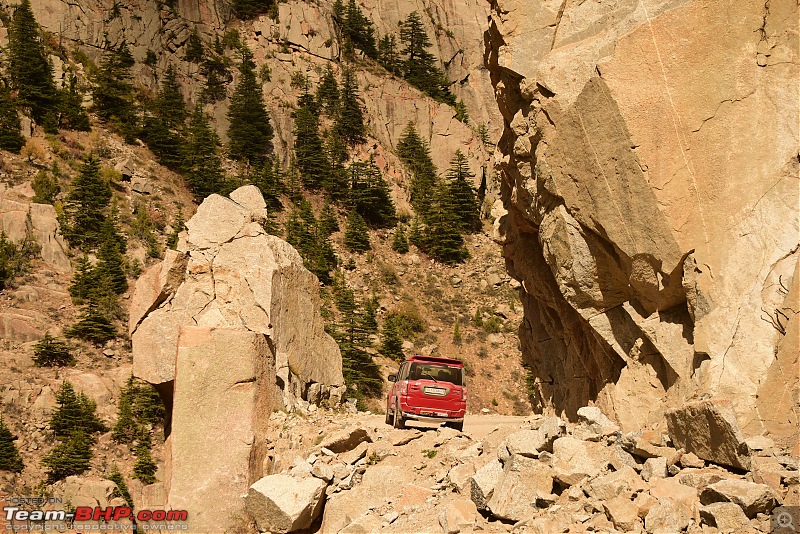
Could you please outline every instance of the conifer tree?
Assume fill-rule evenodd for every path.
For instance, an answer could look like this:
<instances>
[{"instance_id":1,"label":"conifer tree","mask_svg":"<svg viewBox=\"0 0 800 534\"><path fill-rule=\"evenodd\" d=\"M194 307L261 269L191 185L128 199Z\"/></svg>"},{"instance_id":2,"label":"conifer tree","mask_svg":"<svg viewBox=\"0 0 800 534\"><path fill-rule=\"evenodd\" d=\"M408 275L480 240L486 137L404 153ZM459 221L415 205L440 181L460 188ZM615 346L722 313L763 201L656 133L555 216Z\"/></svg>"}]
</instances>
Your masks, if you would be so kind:
<instances>
[{"instance_id":1,"label":"conifer tree","mask_svg":"<svg viewBox=\"0 0 800 534\"><path fill-rule=\"evenodd\" d=\"M227 84L231 83L232 77L219 36L215 36L214 53L208 53L200 68L201 74L207 79L201 93L201 102L212 104L227 98Z\"/></svg>"},{"instance_id":2,"label":"conifer tree","mask_svg":"<svg viewBox=\"0 0 800 534\"><path fill-rule=\"evenodd\" d=\"M22 458L14 442L18 437L13 435L5 424L4 420L0 417L0 471L8 471L14 473L19 473L23 471L24 465Z\"/></svg>"},{"instance_id":3,"label":"conifer tree","mask_svg":"<svg viewBox=\"0 0 800 534\"><path fill-rule=\"evenodd\" d=\"M359 318L359 325L362 331L366 334L367 338L366 342L367 346L371 345L368 336L378 333L377 310L379 306L379 302L376 296L373 294L371 298L364 300Z\"/></svg>"},{"instance_id":4,"label":"conifer tree","mask_svg":"<svg viewBox=\"0 0 800 534\"><path fill-rule=\"evenodd\" d=\"M395 321L385 321L383 325L381 339L381 345L380 352L386 357L391 358L397 361L402 361L405 357L402 347L403 342L398 332Z\"/></svg>"},{"instance_id":5,"label":"conifer tree","mask_svg":"<svg viewBox=\"0 0 800 534\"><path fill-rule=\"evenodd\" d=\"M347 197L349 192L349 181L347 169L344 165L349 156L347 150L344 140L337 135L335 127L329 133L325 145L325 150L330 166L328 181L325 185L325 189L332 198L337 201L341 201Z\"/></svg>"},{"instance_id":6,"label":"conifer tree","mask_svg":"<svg viewBox=\"0 0 800 534\"><path fill-rule=\"evenodd\" d=\"M452 200L453 210L459 221L459 226L463 232L473 232L479 229L480 225L479 210L471 182L475 175L470 171L467 159L459 148L452 160L447 176L449 193Z\"/></svg>"},{"instance_id":7,"label":"conifer tree","mask_svg":"<svg viewBox=\"0 0 800 534\"><path fill-rule=\"evenodd\" d=\"M335 232L339 231L339 227L333 207L330 202L326 199L321 211L319 221L319 227L324 236L329 236Z\"/></svg>"},{"instance_id":8,"label":"conifer tree","mask_svg":"<svg viewBox=\"0 0 800 534\"><path fill-rule=\"evenodd\" d=\"M368 224L374 227L390 227L396 223L396 213L389 188L380 171L371 159L368 163L362 162L353 162L349 167L350 183L349 206L360 214Z\"/></svg>"},{"instance_id":9,"label":"conifer tree","mask_svg":"<svg viewBox=\"0 0 800 534\"><path fill-rule=\"evenodd\" d=\"M435 57L426 50L431 46L431 42L426 32L421 18L418 12L414 11L401 23L400 34L400 39L404 46L402 53L405 57L402 68L404 76L409 82L433 98L453 106L456 104L455 98L449 88L449 83L441 69L437 66Z\"/></svg>"},{"instance_id":10,"label":"conifer tree","mask_svg":"<svg viewBox=\"0 0 800 534\"><path fill-rule=\"evenodd\" d=\"M295 160L303 185L310 189L318 189L328 183L329 179L330 165L319 133L318 116L311 108L307 102L306 105L302 105L294 112Z\"/></svg>"},{"instance_id":11,"label":"conifer tree","mask_svg":"<svg viewBox=\"0 0 800 534\"><path fill-rule=\"evenodd\" d=\"M96 405L82 392L76 392L72 384L65 380L56 395L57 408L51 416L49 425L51 430L57 438L64 438L78 431L82 431L87 434L106 430L105 426L98 418L96 414Z\"/></svg>"},{"instance_id":12,"label":"conifer tree","mask_svg":"<svg viewBox=\"0 0 800 534\"><path fill-rule=\"evenodd\" d=\"M91 449L92 441L85 431L80 429L67 436L63 442L59 443L51 453L42 459L42 463L48 470L48 481L52 483L70 476L80 474L89 469L92 453Z\"/></svg>"},{"instance_id":13,"label":"conifer tree","mask_svg":"<svg viewBox=\"0 0 800 534\"><path fill-rule=\"evenodd\" d=\"M419 218L415 216L412 220L409 232L408 239L409 243L422 249L423 241L419 220Z\"/></svg>"},{"instance_id":14,"label":"conifer tree","mask_svg":"<svg viewBox=\"0 0 800 534\"><path fill-rule=\"evenodd\" d=\"M205 52L202 40L196 28L194 26L187 42L185 57L186 61L199 64L203 61Z\"/></svg>"},{"instance_id":15,"label":"conifer tree","mask_svg":"<svg viewBox=\"0 0 800 534\"><path fill-rule=\"evenodd\" d=\"M341 10L343 15L341 19L342 36L344 37L344 51L349 55L353 53L355 49L362 50L366 56L375 59L377 55L373 24L370 19L365 16L360 8L354 0L349 0L346 6L335 6L335 10Z\"/></svg>"},{"instance_id":16,"label":"conifer tree","mask_svg":"<svg viewBox=\"0 0 800 534\"><path fill-rule=\"evenodd\" d=\"M140 430L139 426L134 418L133 409L134 396L136 392L136 386L132 374L121 392L118 406L117 421L114 426L112 432L112 439L118 443L124 443L129 444L133 442L139 434Z\"/></svg>"},{"instance_id":17,"label":"conifer tree","mask_svg":"<svg viewBox=\"0 0 800 534\"><path fill-rule=\"evenodd\" d=\"M57 367L71 365L75 362L72 354L70 346L65 342L52 337L47 331L45 335L34 347L34 365L41 367Z\"/></svg>"},{"instance_id":18,"label":"conifer tree","mask_svg":"<svg viewBox=\"0 0 800 534\"><path fill-rule=\"evenodd\" d=\"M356 210L352 210L347 220L344 238L344 244L347 249L352 252L364 252L370 249L368 230L366 223L363 218Z\"/></svg>"},{"instance_id":19,"label":"conifer tree","mask_svg":"<svg viewBox=\"0 0 800 534\"><path fill-rule=\"evenodd\" d=\"M123 255L124 251L124 238L117 230L114 218L114 209L105 220L101 229L101 243L98 253L98 261L93 273L96 282L104 293L120 295L128 289L128 283L124 268L125 263Z\"/></svg>"},{"instance_id":20,"label":"conifer tree","mask_svg":"<svg viewBox=\"0 0 800 534\"><path fill-rule=\"evenodd\" d=\"M97 288L97 283L94 269L89 260L88 256L84 254L82 258L78 260L73 281L69 288L69 292L72 298L73 304L81 304L90 299L94 295Z\"/></svg>"},{"instance_id":21,"label":"conifer tree","mask_svg":"<svg viewBox=\"0 0 800 534\"><path fill-rule=\"evenodd\" d=\"M245 20L252 18L259 14L268 12L275 9L275 0L232 0L231 7L238 18Z\"/></svg>"},{"instance_id":22,"label":"conifer tree","mask_svg":"<svg viewBox=\"0 0 800 534\"><path fill-rule=\"evenodd\" d=\"M401 74L401 63L398 52L397 47L396 35L393 33L384 36L380 41L378 47L378 62L389 72L393 74Z\"/></svg>"},{"instance_id":23,"label":"conifer tree","mask_svg":"<svg viewBox=\"0 0 800 534\"><path fill-rule=\"evenodd\" d=\"M348 145L353 146L361 143L365 141L366 129L358 91L356 76L350 68L344 68L342 75L342 80L339 110L336 118L335 131Z\"/></svg>"},{"instance_id":24,"label":"conifer tree","mask_svg":"<svg viewBox=\"0 0 800 534\"><path fill-rule=\"evenodd\" d=\"M271 213L282 209L282 204L280 200L280 196L283 190L283 184L281 178L280 164L277 160L273 162L268 160L252 174L251 182L259 188Z\"/></svg>"},{"instance_id":25,"label":"conifer tree","mask_svg":"<svg viewBox=\"0 0 800 534\"><path fill-rule=\"evenodd\" d=\"M452 199L449 188L443 183L438 186L432 204L425 217L425 231L423 237L423 250L433 258L443 263L451 265L464 261L468 256L459 227L459 219L455 213Z\"/></svg>"},{"instance_id":26,"label":"conifer tree","mask_svg":"<svg viewBox=\"0 0 800 534\"><path fill-rule=\"evenodd\" d=\"M409 245L408 240L405 234L404 228L402 225L398 225L395 231L392 243L392 249L397 252L401 254L406 254L409 250Z\"/></svg>"},{"instance_id":27,"label":"conifer tree","mask_svg":"<svg viewBox=\"0 0 800 534\"><path fill-rule=\"evenodd\" d=\"M418 134L413 124L409 122L397 146L397 153L401 160L411 170L410 197L411 203L417 213L424 216L430 206L437 179L437 170L431 158L428 146Z\"/></svg>"},{"instance_id":28,"label":"conifer tree","mask_svg":"<svg viewBox=\"0 0 800 534\"><path fill-rule=\"evenodd\" d=\"M453 344L456 346L461 346L462 342L462 336L461 334L458 320L455 321L455 322L453 334Z\"/></svg>"},{"instance_id":29,"label":"conifer tree","mask_svg":"<svg viewBox=\"0 0 800 534\"><path fill-rule=\"evenodd\" d=\"M82 131L91 131L91 123L88 115L83 106L83 94L79 88L77 76L72 72L69 77L69 85L59 91L60 127L67 129Z\"/></svg>"},{"instance_id":30,"label":"conifer tree","mask_svg":"<svg viewBox=\"0 0 800 534\"><path fill-rule=\"evenodd\" d=\"M31 109L31 117L38 123L43 124L46 130L53 132L57 127L56 114L57 92L53 77L53 69L48 59L40 33L40 28L32 12L30 0L22 0L21 4L15 9L8 32L9 63L8 70L13 88L17 90L19 103Z\"/></svg>"},{"instance_id":31,"label":"conifer tree","mask_svg":"<svg viewBox=\"0 0 800 534\"><path fill-rule=\"evenodd\" d=\"M157 481L155 474L157 471L157 466L150 453L150 441L149 436L144 430L140 436L134 451L137 459L134 465L134 473L133 478L139 479L145 484L151 484Z\"/></svg>"},{"instance_id":32,"label":"conifer tree","mask_svg":"<svg viewBox=\"0 0 800 534\"><path fill-rule=\"evenodd\" d=\"M132 498L128 487L124 479L117 466L116 465L108 479L116 484L117 487L112 494L113 497L122 497L128 507L133 508L134 506L134 502Z\"/></svg>"},{"instance_id":33,"label":"conifer tree","mask_svg":"<svg viewBox=\"0 0 800 534\"><path fill-rule=\"evenodd\" d=\"M160 163L172 170L178 170L182 162L181 155L183 141L179 133L185 122L187 114L184 100L174 67L170 65L167 70L159 92L152 103L150 111L143 124L142 135L149 148L154 152Z\"/></svg>"},{"instance_id":34,"label":"conifer tree","mask_svg":"<svg viewBox=\"0 0 800 534\"><path fill-rule=\"evenodd\" d=\"M111 125L123 134L127 141L132 141L136 133L136 123L134 87L131 81L131 67L136 63L125 41L124 41L117 46L107 44L106 52L95 76L95 86L93 92L94 109L101 120Z\"/></svg>"},{"instance_id":35,"label":"conifer tree","mask_svg":"<svg viewBox=\"0 0 800 534\"><path fill-rule=\"evenodd\" d=\"M239 67L240 78L231 98L228 116L230 123L228 130L229 143L228 150L231 158L254 164L262 163L272 151L273 131L263 99L263 93L260 85L257 81L252 52L245 45L240 48L242 59Z\"/></svg>"},{"instance_id":36,"label":"conifer tree","mask_svg":"<svg viewBox=\"0 0 800 534\"><path fill-rule=\"evenodd\" d=\"M179 206L175 221L173 222L171 231L166 240L166 245L168 249L175 250L177 246L179 238L179 234L184 230L185 226L185 222L183 216L182 207Z\"/></svg>"},{"instance_id":37,"label":"conifer tree","mask_svg":"<svg viewBox=\"0 0 800 534\"><path fill-rule=\"evenodd\" d=\"M334 74L332 66L329 63L317 89L316 99L318 104L327 114L332 116L335 112L339 102L340 91L338 83Z\"/></svg>"},{"instance_id":38,"label":"conifer tree","mask_svg":"<svg viewBox=\"0 0 800 534\"><path fill-rule=\"evenodd\" d=\"M9 151L13 153L19 153L25 142L21 134L21 128L19 116L14 102L11 97L10 93L4 82L0 81L0 149Z\"/></svg>"},{"instance_id":39,"label":"conifer tree","mask_svg":"<svg viewBox=\"0 0 800 534\"><path fill-rule=\"evenodd\" d=\"M105 219L104 212L111 199L111 189L109 184L100 174L100 167L99 160L90 154L77 177L73 181L72 188L66 199L64 208L67 219L67 228L65 228L65 235L71 245L85 248L99 244L101 234L100 230Z\"/></svg>"},{"instance_id":40,"label":"conifer tree","mask_svg":"<svg viewBox=\"0 0 800 534\"><path fill-rule=\"evenodd\" d=\"M44 204L54 204L56 197L60 191L60 187L57 178L58 167L54 163L54 167L57 173L51 173L43 169L38 172L31 184L31 188L36 192L32 202Z\"/></svg>"},{"instance_id":41,"label":"conifer tree","mask_svg":"<svg viewBox=\"0 0 800 534\"><path fill-rule=\"evenodd\" d=\"M382 380L380 374L380 370L366 349L369 344L369 334L362 328L361 311L356 303L354 294L352 290L344 287L337 287L335 293L336 305L340 312L340 319L336 324L333 330L333 336L340 348L342 355L342 364L345 381L349 388L361 395L380 395L382 388Z\"/></svg>"},{"instance_id":42,"label":"conifer tree","mask_svg":"<svg viewBox=\"0 0 800 534\"><path fill-rule=\"evenodd\" d=\"M84 307L80 316L79 321L70 327L65 332L66 336L72 338L78 338L100 345L116 337L116 330L113 325L111 320L100 308L98 303L90 300Z\"/></svg>"},{"instance_id":43,"label":"conifer tree","mask_svg":"<svg viewBox=\"0 0 800 534\"><path fill-rule=\"evenodd\" d=\"M201 200L213 193L219 193L225 188L226 182L217 150L219 143L219 139L216 133L209 124L208 117L198 105L192 115L185 136L186 140L183 156L183 173L186 180L193 192L196 199Z\"/></svg>"}]
</instances>

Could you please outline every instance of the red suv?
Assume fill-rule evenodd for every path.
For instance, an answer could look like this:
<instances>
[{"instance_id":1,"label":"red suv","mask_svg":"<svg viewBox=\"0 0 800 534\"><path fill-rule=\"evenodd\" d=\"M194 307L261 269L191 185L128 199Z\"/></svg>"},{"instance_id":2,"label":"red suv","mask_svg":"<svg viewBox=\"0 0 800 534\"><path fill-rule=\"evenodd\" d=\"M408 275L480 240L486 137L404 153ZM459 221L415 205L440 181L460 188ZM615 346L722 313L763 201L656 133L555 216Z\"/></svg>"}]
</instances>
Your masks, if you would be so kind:
<instances>
[{"instance_id":1,"label":"red suv","mask_svg":"<svg viewBox=\"0 0 800 534\"><path fill-rule=\"evenodd\" d=\"M464 363L454 359L432 357L414 356L401 364L397 374L389 375L388 380L394 383L387 397L386 423L398 428L405 428L405 422L410 419L420 421L442 423L461 431L466 410L466 389L463 378L464 372Z\"/></svg>"}]
</instances>

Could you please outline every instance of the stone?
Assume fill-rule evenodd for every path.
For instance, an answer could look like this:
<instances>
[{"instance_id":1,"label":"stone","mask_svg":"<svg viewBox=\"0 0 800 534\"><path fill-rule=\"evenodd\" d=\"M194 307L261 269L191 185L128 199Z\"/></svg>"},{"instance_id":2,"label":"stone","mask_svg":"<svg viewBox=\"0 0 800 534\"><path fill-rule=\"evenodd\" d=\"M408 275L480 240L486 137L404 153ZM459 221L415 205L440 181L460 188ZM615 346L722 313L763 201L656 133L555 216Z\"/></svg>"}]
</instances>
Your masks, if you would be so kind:
<instances>
[{"instance_id":1,"label":"stone","mask_svg":"<svg viewBox=\"0 0 800 534\"><path fill-rule=\"evenodd\" d=\"M434 493L431 489L414 484L408 484L403 488L401 496L395 504L396 509L402 510L419 507L425 503L429 497L433 495Z\"/></svg>"},{"instance_id":2,"label":"stone","mask_svg":"<svg viewBox=\"0 0 800 534\"><path fill-rule=\"evenodd\" d=\"M70 502L74 506L107 507L112 499L114 492L117 488L115 483L106 479L99 479L81 476L67 476L61 486L54 493L66 502Z\"/></svg>"},{"instance_id":3,"label":"stone","mask_svg":"<svg viewBox=\"0 0 800 534\"><path fill-rule=\"evenodd\" d=\"M59 272L66 273L71 273L72 269L68 254L69 248L63 238L54 206L47 204L38 204L9 199L7 193L0 188L0 229L11 242L20 243L29 234L41 248L39 255L42 261Z\"/></svg>"},{"instance_id":4,"label":"stone","mask_svg":"<svg viewBox=\"0 0 800 534\"><path fill-rule=\"evenodd\" d=\"M451 502L440 512L438 519L443 532L446 534L457 534L466 529L470 529L477 523L478 513L475 503L471 500L462 498Z\"/></svg>"},{"instance_id":5,"label":"stone","mask_svg":"<svg viewBox=\"0 0 800 534\"><path fill-rule=\"evenodd\" d=\"M740 431L734 410L729 401L715 400L706 400L690 403L675 410L667 412L666 416L670 437L675 445L706 460L719 464L746 470L750 469L750 451Z\"/></svg>"},{"instance_id":6,"label":"stone","mask_svg":"<svg viewBox=\"0 0 800 534\"><path fill-rule=\"evenodd\" d=\"M422 432L415 429L407 429L403 430L393 430L388 437L389 443L394 446L403 446L418 438L422 437Z\"/></svg>"},{"instance_id":7,"label":"stone","mask_svg":"<svg viewBox=\"0 0 800 534\"><path fill-rule=\"evenodd\" d=\"M538 457L540 451L545 451L552 452L553 448L553 442L558 438L564 435L566 431L566 424L557 417L551 417L544 420L536 429L530 430L522 430L509 435L505 442L508 451L512 454L518 454L530 457Z\"/></svg>"},{"instance_id":8,"label":"stone","mask_svg":"<svg viewBox=\"0 0 800 534\"><path fill-rule=\"evenodd\" d=\"M608 464L607 448L599 443L582 441L569 436L557 438L553 444L553 454L552 465L555 479L563 485L570 486L578 483L584 479L598 475Z\"/></svg>"},{"instance_id":9,"label":"stone","mask_svg":"<svg viewBox=\"0 0 800 534\"><path fill-rule=\"evenodd\" d=\"M641 476L645 481L649 481L652 478L657 477L666 478L668 474L667 458L659 457L657 458L650 458L646 460L642 468Z\"/></svg>"},{"instance_id":10,"label":"stone","mask_svg":"<svg viewBox=\"0 0 800 534\"><path fill-rule=\"evenodd\" d=\"M511 521L520 521L531 516L536 509L535 503L538 497L550 496L553 489L553 476L550 467L534 459L519 455L512 454L509 460L505 463L502 475L495 486L491 496L486 505L494 517Z\"/></svg>"},{"instance_id":11,"label":"stone","mask_svg":"<svg viewBox=\"0 0 800 534\"><path fill-rule=\"evenodd\" d=\"M355 427L342 430L324 439L318 447L325 448L335 453L340 453L353 450L360 444L364 442L372 442L367 429L360 427Z\"/></svg>"},{"instance_id":12,"label":"stone","mask_svg":"<svg viewBox=\"0 0 800 534\"><path fill-rule=\"evenodd\" d=\"M694 488L683 485L673 479L655 478L649 484L649 492L658 501L651 505L645 517L645 527L648 532L674 532L684 529L693 522L699 522L699 511L700 503L697 492Z\"/></svg>"},{"instance_id":13,"label":"stone","mask_svg":"<svg viewBox=\"0 0 800 534\"><path fill-rule=\"evenodd\" d=\"M740 506L748 518L753 518L760 513L768 513L777 505L778 501L773 491L768 485L758 484L744 480L723 480L706 486L700 497L702 503L706 505L717 502L732 502Z\"/></svg>"},{"instance_id":14,"label":"stone","mask_svg":"<svg viewBox=\"0 0 800 534\"><path fill-rule=\"evenodd\" d=\"M701 507L700 512L702 521L706 524L717 529L722 532L739 532L749 524L749 520L738 505L730 502L717 502Z\"/></svg>"},{"instance_id":15,"label":"stone","mask_svg":"<svg viewBox=\"0 0 800 534\"><path fill-rule=\"evenodd\" d=\"M239 188L230 193L229 198L244 208L253 212L260 212L266 208L266 203L259 189L253 185L246 185Z\"/></svg>"},{"instance_id":16,"label":"stone","mask_svg":"<svg viewBox=\"0 0 800 534\"><path fill-rule=\"evenodd\" d=\"M703 460L693 453L689 452L682 455L680 461L681 467L688 468L701 468L705 467L705 461Z\"/></svg>"},{"instance_id":17,"label":"stone","mask_svg":"<svg viewBox=\"0 0 800 534\"><path fill-rule=\"evenodd\" d=\"M481 468L469 479L470 497L479 510L487 510L487 503L490 499L496 486L500 480L503 473L503 465L499 460L493 459Z\"/></svg>"},{"instance_id":18,"label":"stone","mask_svg":"<svg viewBox=\"0 0 800 534\"><path fill-rule=\"evenodd\" d=\"M766 451L771 450L775 448L775 442L768 437L764 436L756 436L745 439L745 442L749 448L754 451Z\"/></svg>"},{"instance_id":19,"label":"stone","mask_svg":"<svg viewBox=\"0 0 800 534\"><path fill-rule=\"evenodd\" d=\"M369 446L367 441L362 441L353 449L342 453L339 457L339 460L349 465L355 464L358 461L366 456L367 452Z\"/></svg>"},{"instance_id":20,"label":"stone","mask_svg":"<svg viewBox=\"0 0 800 534\"><path fill-rule=\"evenodd\" d=\"M251 480L261 478L267 447L268 420L262 415L272 413L280 404L280 391L275 383L274 357L264 335L244 329L216 328L183 326L179 334L174 392L171 414L171 432L165 444L166 465L165 482L168 489L168 508L187 510L195 528L202 531L218 529L220 520L244 511L244 503L240 496L247 492Z\"/></svg>"},{"instance_id":21,"label":"stone","mask_svg":"<svg viewBox=\"0 0 800 534\"><path fill-rule=\"evenodd\" d=\"M293 477L284 475L271 475L262 478L250 486L244 500L248 512L252 515L261 531L285 533L308 528L316 518L322 510L326 483L316 478L297 479Z\"/></svg>"},{"instance_id":22,"label":"stone","mask_svg":"<svg viewBox=\"0 0 800 534\"><path fill-rule=\"evenodd\" d=\"M334 474L334 469L330 465L323 462L315 462L311 471L311 475L324 481L329 483L333 480Z\"/></svg>"},{"instance_id":23,"label":"stone","mask_svg":"<svg viewBox=\"0 0 800 534\"><path fill-rule=\"evenodd\" d=\"M175 292L184 279L185 272L189 257L185 254L170 249L165 251L163 260L147 269L137 280L129 304L129 334L134 332L144 317L157 308L171 295Z\"/></svg>"},{"instance_id":24,"label":"stone","mask_svg":"<svg viewBox=\"0 0 800 534\"><path fill-rule=\"evenodd\" d=\"M617 496L602 503L607 517L616 529L625 532L634 530L639 524L638 507L629 499L621 496Z\"/></svg>"},{"instance_id":25,"label":"stone","mask_svg":"<svg viewBox=\"0 0 800 534\"><path fill-rule=\"evenodd\" d=\"M592 406L587 406L580 408L577 412L579 422L588 430L593 433L603 436L612 435L620 430L619 426L608 418L598 407Z\"/></svg>"},{"instance_id":26,"label":"stone","mask_svg":"<svg viewBox=\"0 0 800 534\"><path fill-rule=\"evenodd\" d=\"M602 502L610 500L616 497L623 497L629 500L638 492L645 490L646 486L643 482L641 478L631 466L625 466L621 469L598 477L592 480L586 485L585 490L589 496Z\"/></svg>"},{"instance_id":27,"label":"stone","mask_svg":"<svg viewBox=\"0 0 800 534\"><path fill-rule=\"evenodd\" d=\"M457 489L461 494L469 492L470 479L476 472L475 466L471 462L469 463L459 464L451 468L447 476L449 480Z\"/></svg>"}]
</instances>

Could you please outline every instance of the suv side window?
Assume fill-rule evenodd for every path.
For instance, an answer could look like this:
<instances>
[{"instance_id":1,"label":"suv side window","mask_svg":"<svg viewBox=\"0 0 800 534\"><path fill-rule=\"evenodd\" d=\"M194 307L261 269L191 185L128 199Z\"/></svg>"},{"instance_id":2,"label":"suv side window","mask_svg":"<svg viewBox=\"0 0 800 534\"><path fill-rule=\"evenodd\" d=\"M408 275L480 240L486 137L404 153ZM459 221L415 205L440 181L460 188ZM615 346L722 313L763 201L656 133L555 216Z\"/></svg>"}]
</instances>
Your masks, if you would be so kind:
<instances>
[{"instance_id":1,"label":"suv side window","mask_svg":"<svg viewBox=\"0 0 800 534\"><path fill-rule=\"evenodd\" d=\"M406 379L407 378L407 374L408 368L409 367L408 363L405 363L401 365L398 375L398 381L401 381Z\"/></svg>"}]
</instances>

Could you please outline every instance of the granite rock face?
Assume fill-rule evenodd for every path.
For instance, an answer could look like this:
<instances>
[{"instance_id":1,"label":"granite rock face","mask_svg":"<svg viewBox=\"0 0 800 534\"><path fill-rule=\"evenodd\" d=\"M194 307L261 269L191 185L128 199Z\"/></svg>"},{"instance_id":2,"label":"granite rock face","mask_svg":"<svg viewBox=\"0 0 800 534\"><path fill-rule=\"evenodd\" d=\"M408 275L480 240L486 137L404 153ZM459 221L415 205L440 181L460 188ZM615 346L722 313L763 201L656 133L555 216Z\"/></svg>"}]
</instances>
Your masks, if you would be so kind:
<instances>
[{"instance_id":1,"label":"granite rock face","mask_svg":"<svg viewBox=\"0 0 800 534\"><path fill-rule=\"evenodd\" d=\"M730 400L746 435L769 432L788 442L797 437L797 409L772 410L770 406L791 404L798 377L779 376L797 357L797 292L788 291L795 283L800 231L798 201L798 19L796 2L668 1L565 3L560 1L493 0L486 59L505 126L496 156L504 210L497 213L496 238L502 243L510 274L521 282L525 317L520 332L522 351L538 376L540 404L576 421L576 410L591 400L627 430L662 419L664 413L696 394Z\"/></svg>"}]
</instances>

